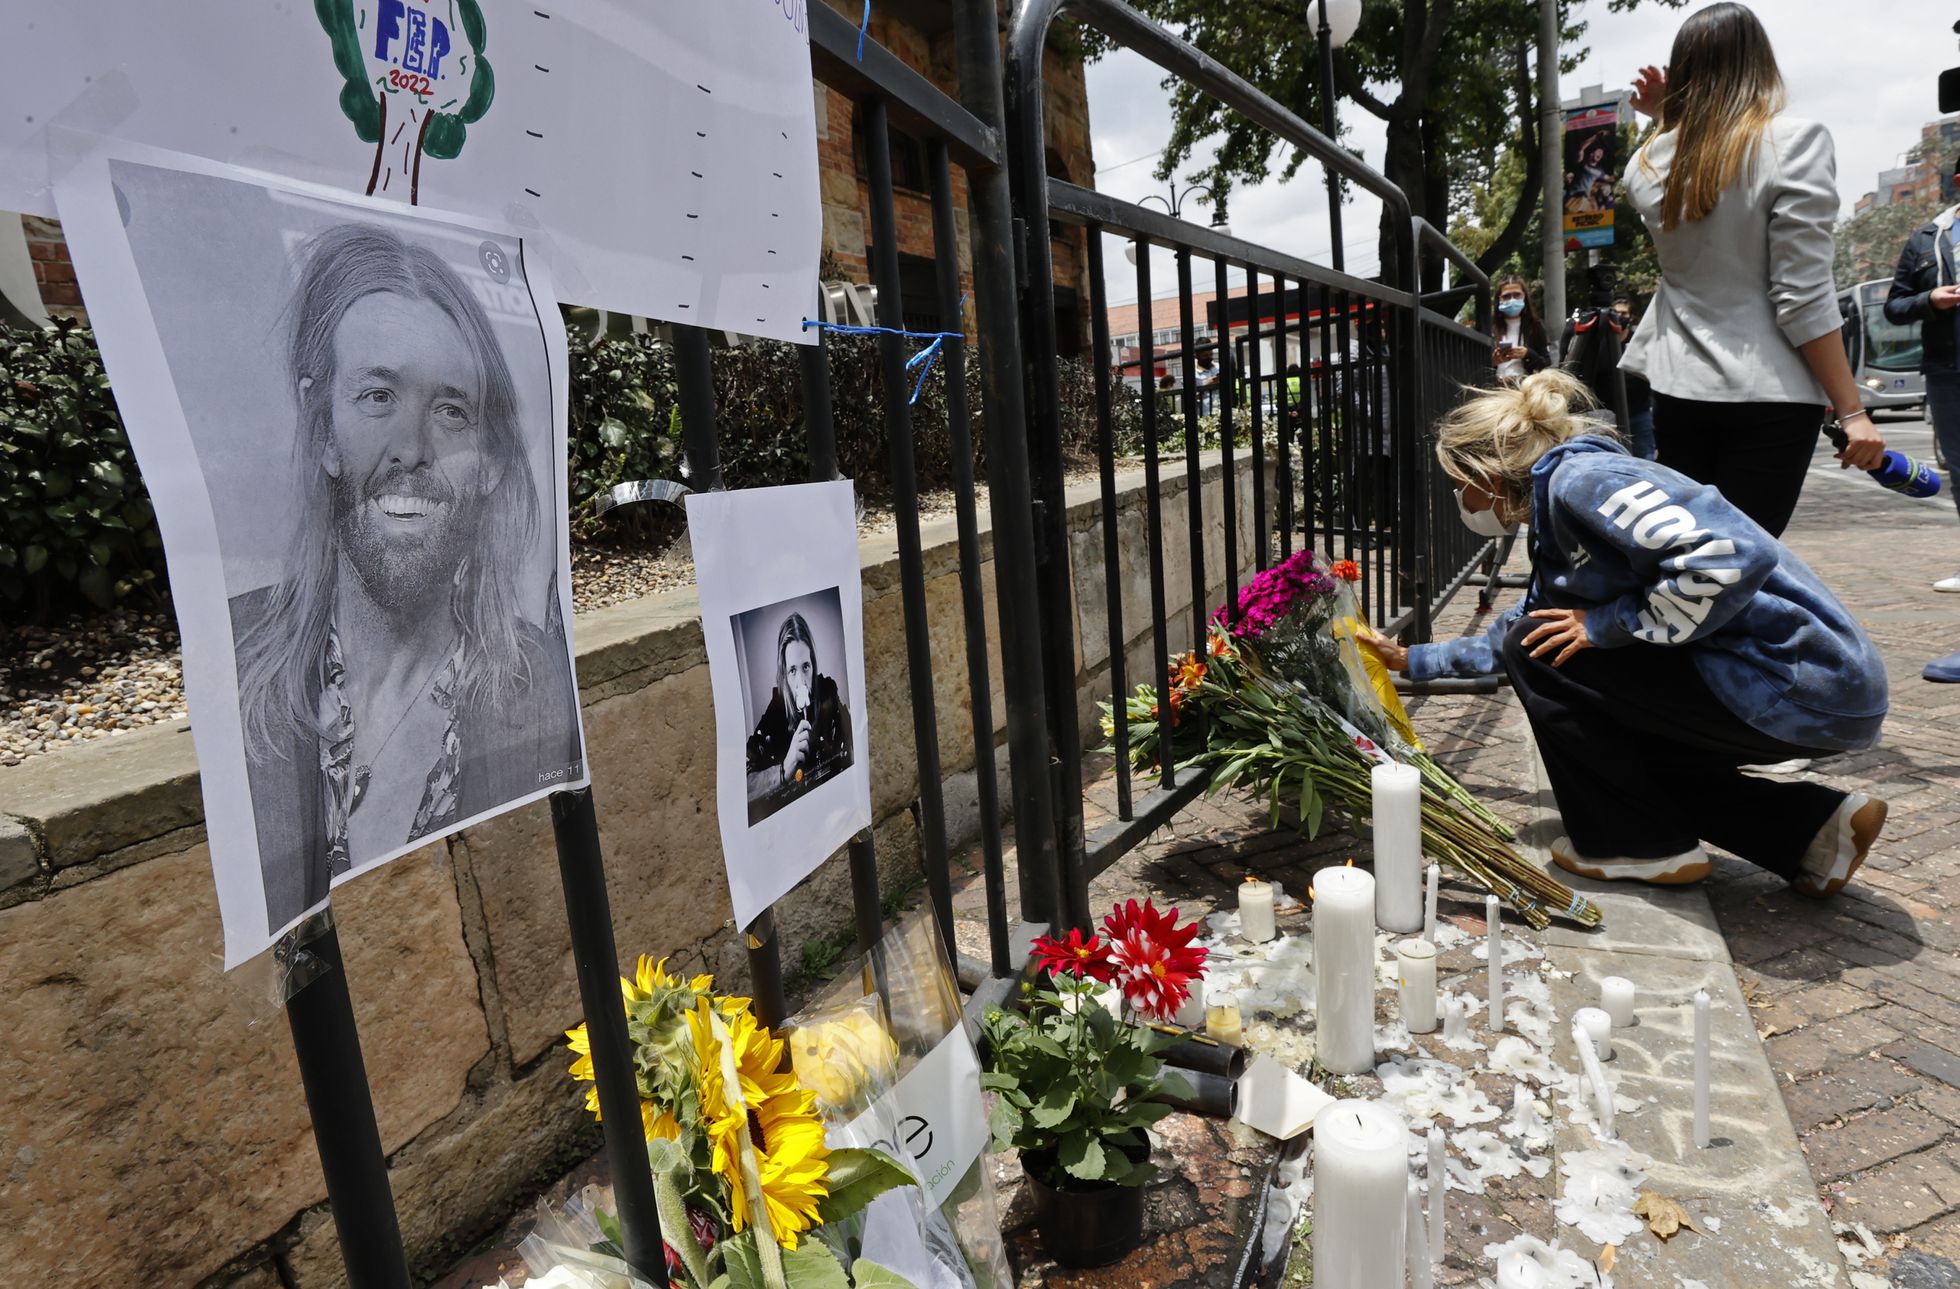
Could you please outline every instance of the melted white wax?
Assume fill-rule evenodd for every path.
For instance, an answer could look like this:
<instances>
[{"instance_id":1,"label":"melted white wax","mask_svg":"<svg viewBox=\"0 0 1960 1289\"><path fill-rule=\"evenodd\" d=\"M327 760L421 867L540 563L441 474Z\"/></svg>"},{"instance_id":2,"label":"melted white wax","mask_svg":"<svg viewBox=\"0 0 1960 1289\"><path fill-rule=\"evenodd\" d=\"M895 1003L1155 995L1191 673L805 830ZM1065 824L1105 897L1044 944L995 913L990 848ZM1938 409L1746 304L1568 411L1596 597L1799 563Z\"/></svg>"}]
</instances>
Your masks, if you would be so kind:
<instances>
[{"instance_id":1,"label":"melted white wax","mask_svg":"<svg viewBox=\"0 0 1960 1289\"><path fill-rule=\"evenodd\" d=\"M1494 1264L1509 1255L1518 1254L1531 1260L1542 1272L1545 1289L1613 1289L1614 1282L1610 1275L1596 1271L1595 1266L1576 1252L1555 1245L1548 1245L1530 1234L1521 1234L1508 1242L1486 1246L1482 1254Z\"/></svg>"},{"instance_id":2,"label":"melted white wax","mask_svg":"<svg viewBox=\"0 0 1960 1289\"><path fill-rule=\"evenodd\" d=\"M1643 1222L1631 1212L1652 1161L1619 1141L1600 1142L1592 1149L1568 1153L1560 1158L1565 1183L1556 1211L1557 1219L1598 1244L1620 1244L1638 1232Z\"/></svg>"}]
</instances>

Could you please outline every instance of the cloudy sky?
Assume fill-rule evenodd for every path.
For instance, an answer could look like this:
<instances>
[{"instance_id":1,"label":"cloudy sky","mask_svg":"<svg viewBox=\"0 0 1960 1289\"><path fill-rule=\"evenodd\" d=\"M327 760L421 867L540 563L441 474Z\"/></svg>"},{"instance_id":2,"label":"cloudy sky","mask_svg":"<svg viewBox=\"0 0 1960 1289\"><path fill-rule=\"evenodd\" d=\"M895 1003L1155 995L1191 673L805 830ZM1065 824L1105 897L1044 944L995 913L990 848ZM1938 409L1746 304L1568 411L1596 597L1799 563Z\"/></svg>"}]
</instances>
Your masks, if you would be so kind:
<instances>
[{"instance_id":1,"label":"cloudy sky","mask_svg":"<svg viewBox=\"0 0 1960 1289\"><path fill-rule=\"evenodd\" d=\"M1847 215L1858 196L1873 188L1876 171L1899 164L1899 155L1916 140L1921 124L1937 117L1936 77L1944 67L1960 65L1960 44L1951 27L1960 10L1939 0L1888 0L1864 8L1839 0L1755 0L1754 7L1771 35L1795 113L1825 122L1836 137L1842 205ZM1091 65L1087 73L1098 188L1131 201L1164 188L1153 176L1154 164L1171 132L1169 102L1156 67L1125 51ZM1575 97L1585 86L1625 87L1639 65L1665 62L1674 31L1689 11L1669 9L1649 0L1631 13L1610 13L1606 0L1582 0L1579 15L1588 22L1588 59L1561 83L1562 97ZM1234 191L1228 208L1236 235L1327 264L1330 244L1323 173L1309 163L1287 184L1274 181ZM1365 276L1375 271L1378 205L1363 195L1351 199L1343 216L1349 271ZM1380 122L1355 107L1343 114L1346 141L1378 167L1384 138ZM1119 254L1106 254L1111 302L1135 299L1135 273ZM1163 283L1171 271L1169 255L1160 251L1152 281ZM1193 202L1184 217L1209 223L1208 208Z\"/></svg>"}]
</instances>

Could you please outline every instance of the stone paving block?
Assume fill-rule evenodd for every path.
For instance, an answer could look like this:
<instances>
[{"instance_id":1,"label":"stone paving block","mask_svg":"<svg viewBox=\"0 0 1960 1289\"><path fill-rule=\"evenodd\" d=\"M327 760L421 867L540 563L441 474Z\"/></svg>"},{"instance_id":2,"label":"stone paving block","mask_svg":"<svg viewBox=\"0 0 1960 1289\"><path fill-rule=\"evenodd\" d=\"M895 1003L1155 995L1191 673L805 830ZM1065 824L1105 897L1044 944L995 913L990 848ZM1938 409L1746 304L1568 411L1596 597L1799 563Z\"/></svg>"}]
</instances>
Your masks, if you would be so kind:
<instances>
[{"instance_id":1,"label":"stone paving block","mask_svg":"<svg viewBox=\"0 0 1960 1289\"><path fill-rule=\"evenodd\" d=\"M1924 1082L1885 1057L1864 1057L1835 1066L1818 1075L1783 1088L1783 1097L1791 1118L1800 1132L1889 1104L1918 1090Z\"/></svg>"},{"instance_id":2,"label":"stone paving block","mask_svg":"<svg viewBox=\"0 0 1960 1289\"><path fill-rule=\"evenodd\" d=\"M1960 1088L1960 1057L1933 1045L1908 1040L1888 1047L1886 1051L1919 1073L1955 1088ZM1960 1035L1943 1035L1949 1043L1960 1039Z\"/></svg>"},{"instance_id":3,"label":"stone paving block","mask_svg":"<svg viewBox=\"0 0 1960 1289\"><path fill-rule=\"evenodd\" d=\"M1869 994L1841 983L1830 982L1820 985L1804 987L1781 996L1769 1006L1755 1011L1758 1032L1767 1035L1791 1032L1806 1025L1830 1020L1849 1013L1878 1006L1880 1000Z\"/></svg>"},{"instance_id":4,"label":"stone paving block","mask_svg":"<svg viewBox=\"0 0 1960 1289\"><path fill-rule=\"evenodd\" d=\"M1801 1138L1804 1153L1817 1179L1833 1180L1939 1144L1951 1132L1951 1126L1937 1117L1910 1105L1864 1113L1841 1127L1814 1130Z\"/></svg>"},{"instance_id":5,"label":"stone paving block","mask_svg":"<svg viewBox=\"0 0 1960 1289\"><path fill-rule=\"evenodd\" d=\"M1837 1193L1839 1219L1862 1224L1881 1236L1917 1227L1960 1207L1960 1171L1933 1151L1891 1161L1844 1185Z\"/></svg>"},{"instance_id":6,"label":"stone paving block","mask_svg":"<svg viewBox=\"0 0 1960 1289\"><path fill-rule=\"evenodd\" d=\"M1855 1013L1841 1018L1769 1040L1767 1047L1770 1063L1780 1074L1793 1081L1819 1072L1840 1060L1870 1053L1899 1038L1898 1032Z\"/></svg>"},{"instance_id":7,"label":"stone paving block","mask_svg":"<svg viewBox=\"0 0 1960 1289\"><path fill-rule=\"evenodd\" d=\"M1921 1086L1914 1094L1915 1102L1953 1124L1960 1125L1960 1091L1942 1084L1934 1083Z\"/></svg>"}]
</instances>

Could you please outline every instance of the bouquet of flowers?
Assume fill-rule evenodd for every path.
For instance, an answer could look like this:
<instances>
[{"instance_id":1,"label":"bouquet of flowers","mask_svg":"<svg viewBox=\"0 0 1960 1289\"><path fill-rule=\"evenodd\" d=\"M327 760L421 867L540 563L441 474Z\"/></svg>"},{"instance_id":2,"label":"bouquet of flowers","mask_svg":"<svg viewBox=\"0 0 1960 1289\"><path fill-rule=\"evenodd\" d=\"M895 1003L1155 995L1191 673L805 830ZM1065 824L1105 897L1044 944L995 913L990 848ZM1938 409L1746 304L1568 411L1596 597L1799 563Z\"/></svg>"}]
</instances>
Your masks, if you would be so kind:
<instances>
[{"instance_id":1,"label":"bouquet of flowers","mask_svg":"<svg viewBox=\"0 0 1960 1289\"><path fill-rule=\"evenodd\" d=\"M1020 1149L1025 1169L1054 1188L1089 1183L1139 1187L1153 1175L1145 1129L1169 1113L1170 1107L1152 1099L1165 1090L1189 1095L1180 1075L1166 1069L1160 1055L1182 1037L1152 1029L1148 1021L1169 1022L1203 975L1207 949L1192 945L1200 924L1177 925L1177 910L1159 913L1151 902L1128 901L1105 916L1102 936L1072 928L1065 939L1041 936L1033 944L1035 965L1051 979L1051 988L1024 986L1029 1002L1025 1012L992 1007L981 1024L988 1058L981 1086L997 1095L989 1118L996 1147Z\"/></svg>"},{"instance_id":2,"label":"bouquet of flowers","mask_svg":"<svg viewBox=\"0 0 1960 1289\"><path fill-rule=\"evenodd\" d=\"M1556 913L1590 926L1602 920L1598 907L1525 860L1511 845L1515 833L1429 756L1414 735L1387 675L1355 641L1365 623L1351 590L1360 570L1349 560L1325 568L1312 553L1302 551L1263 573L1241 591L1237 626L1226 627L1222 609L1213 622L1203 659L1195 651L1172 662L1167 688L1175 719L1195 706L1205 714L1206 741L1184 764L1213 766L1212 792L1240 783L1269 798L1275 828L1288 801L1296 802L1303 831L1317 833L1329 802L1358 820L1372 811L1372 766L1387 760L1414 765L1423 776L1422 827L1424 851L1506 900L1532 926L1543 928ZM1151 686L1140 686L1127 702L1133 764L1150 767L1158 760L1157 696ZM1105 706L1104 732L1114 734Z\"/></svg>"},{"instance_id":3,"label":"bouquet of flowers","mask_svg":"<svg viewBox=\"0 0 1960 1289\"><path fill-rule=\"evenodd\" d=\"M880 1195L914 1180L900 1164L875 1150L828 1150L813 1091L803 1086L788 1058L787 1042L756 1022L748 999L715 994L711 976L675 977L644 955L632 980L620 979L670 1277L699 1289L841 1289L851 1284L889 1289L910 1283L885 1268L849 1257L823 1239L825 1225L852 1217ZM586 1025L568 1032L574 1080L596 1079ZM600 1114L596 1086L587 1094L587 1110Z\"/></svg>"}]
</instances>

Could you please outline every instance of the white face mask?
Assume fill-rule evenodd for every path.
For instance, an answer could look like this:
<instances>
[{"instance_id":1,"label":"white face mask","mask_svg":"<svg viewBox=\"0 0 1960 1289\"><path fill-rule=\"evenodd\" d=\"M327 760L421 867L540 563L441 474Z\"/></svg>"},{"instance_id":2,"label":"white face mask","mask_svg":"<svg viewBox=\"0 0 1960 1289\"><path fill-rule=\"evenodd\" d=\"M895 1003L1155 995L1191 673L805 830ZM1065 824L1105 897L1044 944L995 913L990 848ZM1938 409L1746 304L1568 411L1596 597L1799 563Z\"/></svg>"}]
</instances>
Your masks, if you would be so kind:
<instances>
[{"instance_id":1,"label":"white face mask","mask_svg":"<svg viewBox=\"0 0 1960 1289\"><path fill-rule=\"evenodd\" d=\"M1466 506L1463 490L1457 489L1453 493L1461 520L1472 533L1486 537L1497 538L1513 535L1517 530L1517 524L1507 524L1501 520L1494 506L1481 511L1472 511Z\"/></svg>"}]
</instances>

